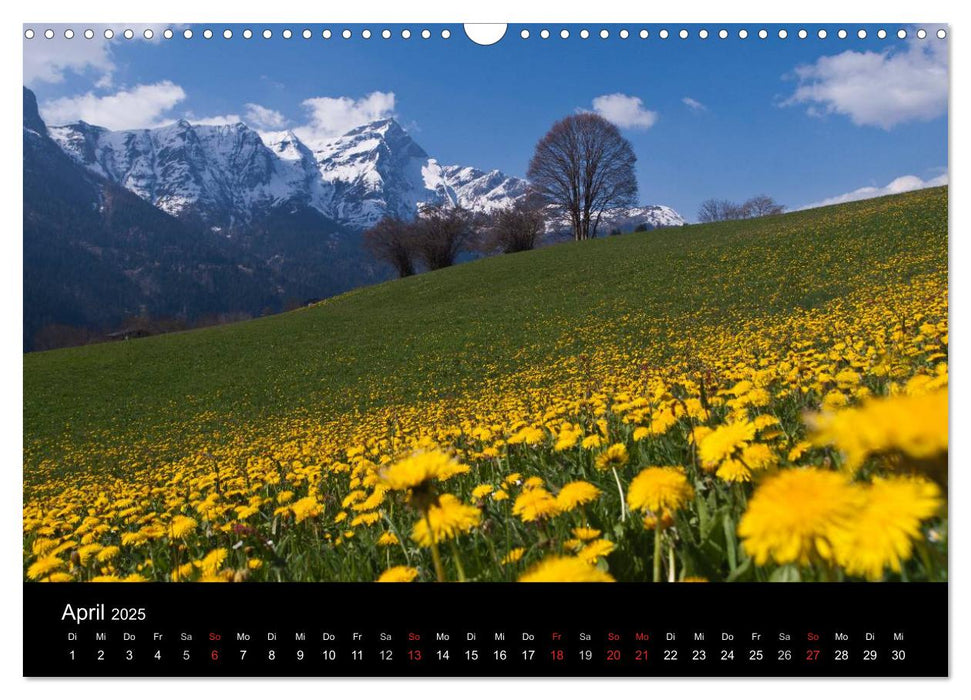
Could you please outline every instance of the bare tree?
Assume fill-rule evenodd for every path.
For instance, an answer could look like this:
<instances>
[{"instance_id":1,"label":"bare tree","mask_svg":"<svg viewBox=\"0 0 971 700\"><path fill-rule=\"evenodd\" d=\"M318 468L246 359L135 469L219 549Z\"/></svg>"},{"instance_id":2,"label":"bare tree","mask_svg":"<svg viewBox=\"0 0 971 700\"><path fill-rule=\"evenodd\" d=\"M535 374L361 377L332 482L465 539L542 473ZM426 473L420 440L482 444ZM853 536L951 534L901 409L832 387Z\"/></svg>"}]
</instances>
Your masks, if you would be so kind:
<instances>
[{"instance_id":1,"label":"bare tree","mask_svg":"<svg viewBox=\"0 0 971 700\"><path fill-rule=\"evenodd\" d=\"M396 217L386 216L377 222L375 226L365 232L363 239L365 248L377 259L390 264L394 267L400 277L406 277L415 274L416 236L416 225Z\"/></svg>"},{"instance_id":2,"label":"bare tree","mask_svg":"<svg viewBox=\"0 0 971 700\"><path fill-rule=\"evenodd\" d=\"M743 206L748 217L758 217L778 215L785 211L785 206L776 203L774 199L764 194L759 194L746 201Z\"/></svg>"},{"instance_id":3,"label":"bare tree","mask_svg":"<svg viewBox=\"0 0 971 700\"><path fill-rule=\"evenodd\" d=\"M698 212L697 218L700 223L709 223L721 220L721 204L719 200L712 198L703 201Z\"/></svg>"},{"instance_id":4,"label":"bare tree","mask_svg":"<svg viewBox=\"0 0 971 700\"><path fill-rule=\"evenodd\" d=\"M620 133L616 126L595 113L582 113L569 116L555 123L549 131L537 144L526 174L539 197L569 219L575 240L585 239L595 236L602 216L608 209L635 206L637 202L637 186L634 168L636 157L630 144Z\"/></svg>"},{"instance_id":5,"label":"bare tree","mask_svg":"<svg viewBox=\"0 0 971 700\"><path fill-rule=\"evenodd\" d=\"M502 209L495 213L489 225L485 228L483 246L486 252L498 250L504 253L511 253L534 249L540 242L545 232L545 217L543 211L534 198L527 195L516 200L512 206Z\"/></svg>"},{"instance_id":6,"label":"bare tree","mask_svg":"<svg viewBox=\"0 0 971 700\"><path fill-rule=\"evenodd\" d=\"M448 205L422 204L419 210L419 215L415 222L415 251L429 270L436 270L453 265L459 254L470 248L475 230L471 214L462 207Z\"/></svg>"},{"instance_id":7,"label":"bare tree","mask_svg":"<svg viewBox=\"0 0 971 700\"><path fill-rule=\"evenodd\" d=\"M736 220L781 214L785 211L785 207L776 203L772 198L765 195L758 195L740 204L728 200L710 199L704 201L701 205L698 212L698 220L702 223L731 220Z\"/></svg>"}]
</instances>

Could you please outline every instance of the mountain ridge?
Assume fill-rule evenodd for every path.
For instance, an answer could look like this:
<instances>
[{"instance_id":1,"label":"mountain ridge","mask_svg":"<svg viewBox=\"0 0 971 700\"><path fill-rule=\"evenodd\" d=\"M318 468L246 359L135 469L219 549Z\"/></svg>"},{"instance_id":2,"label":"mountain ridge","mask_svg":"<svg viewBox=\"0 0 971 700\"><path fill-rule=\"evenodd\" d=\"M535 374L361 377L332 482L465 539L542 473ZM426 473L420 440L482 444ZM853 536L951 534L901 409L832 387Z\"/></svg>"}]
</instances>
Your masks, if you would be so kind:
<instances>
[{"instance_id":1,"label":"mountain ridge","mask_svg":"<svg viewBox=\"0 0 971 700\"><path fill-rule=\"evenodd\" d=\"M195 125L183 119L168 125L146 129L112 131L82 122L48 128L51 136L74 161L123 186L176 217L196 215L208 225L224 231L264 215L267 209L293 203L311 207L330 220L355 231L369 228L385 215L411 218L424 203L458 205L485 214L506 207L526 194L527 181L495 169L487 171L470 166L443 164L420 146L392 116L360 125L339 136L318 140L302 139L294 130L258 131L241 122L224 125ZM668 206L651 205L607 213L605 226L630 230L643 223L651 228L684 225L684 219Z\"/></svg>"}]
</instances>

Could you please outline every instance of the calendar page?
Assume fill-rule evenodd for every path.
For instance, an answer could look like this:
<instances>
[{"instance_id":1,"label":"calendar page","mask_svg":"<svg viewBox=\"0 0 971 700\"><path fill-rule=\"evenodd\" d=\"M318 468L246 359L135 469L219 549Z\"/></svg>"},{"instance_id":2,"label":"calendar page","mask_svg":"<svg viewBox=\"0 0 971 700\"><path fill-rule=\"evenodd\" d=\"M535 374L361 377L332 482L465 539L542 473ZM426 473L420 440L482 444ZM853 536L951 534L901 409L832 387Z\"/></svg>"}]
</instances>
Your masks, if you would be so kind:
<instances>
[{"instance_id":1,"label":"calendar page","mask_svg":"<svg viewBox=\"0 0 971 700\"><path fill-rule=\"evenodd\" d=\"M26 24L23 35L23 583L25 676L718 676L948 676L948 26L939 24Z\"/></svg>"}]
</instances>

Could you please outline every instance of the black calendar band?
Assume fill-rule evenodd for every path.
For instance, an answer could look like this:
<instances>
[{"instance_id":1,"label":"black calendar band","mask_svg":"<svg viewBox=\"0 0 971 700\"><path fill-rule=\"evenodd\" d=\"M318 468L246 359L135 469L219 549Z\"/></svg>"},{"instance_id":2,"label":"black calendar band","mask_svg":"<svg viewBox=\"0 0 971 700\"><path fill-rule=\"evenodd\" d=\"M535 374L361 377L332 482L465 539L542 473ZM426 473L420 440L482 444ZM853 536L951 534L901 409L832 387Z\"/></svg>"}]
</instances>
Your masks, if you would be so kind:
<instances>
[{"instance_id":1,"label":"black calendar band","mask_svg":"<svg viewBox=\"0 0 971 700\"><path fill-rule=\"evenodd\" d=\"M24 584L25 676L299 676L322 677L405 676L944 676L948 674L947 584L444 584L29 584Z\"/></svg>"}]
</instances>

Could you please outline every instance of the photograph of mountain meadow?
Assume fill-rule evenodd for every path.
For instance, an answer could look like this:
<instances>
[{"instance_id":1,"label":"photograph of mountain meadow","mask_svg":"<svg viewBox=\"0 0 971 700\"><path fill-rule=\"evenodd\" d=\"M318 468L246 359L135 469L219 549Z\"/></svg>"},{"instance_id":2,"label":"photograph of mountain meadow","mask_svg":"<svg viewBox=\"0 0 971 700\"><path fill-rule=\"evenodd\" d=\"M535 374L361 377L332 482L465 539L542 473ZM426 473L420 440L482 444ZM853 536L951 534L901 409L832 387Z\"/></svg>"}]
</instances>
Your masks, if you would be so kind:
<instances>
[{"instance_id":1,"label":"photograph of mountain meadow","mask_svg":"<svg viewBox=\"0 0 971 700\"><path fill-rule=\"evenodd\" d=\"M480 582L775 583L947 582L948 576L948 27L940 25L509 25L488 41L473 39L462 25L23 25L23 584L38 591L40 582Z\"/></svg>"}]
</instances>

